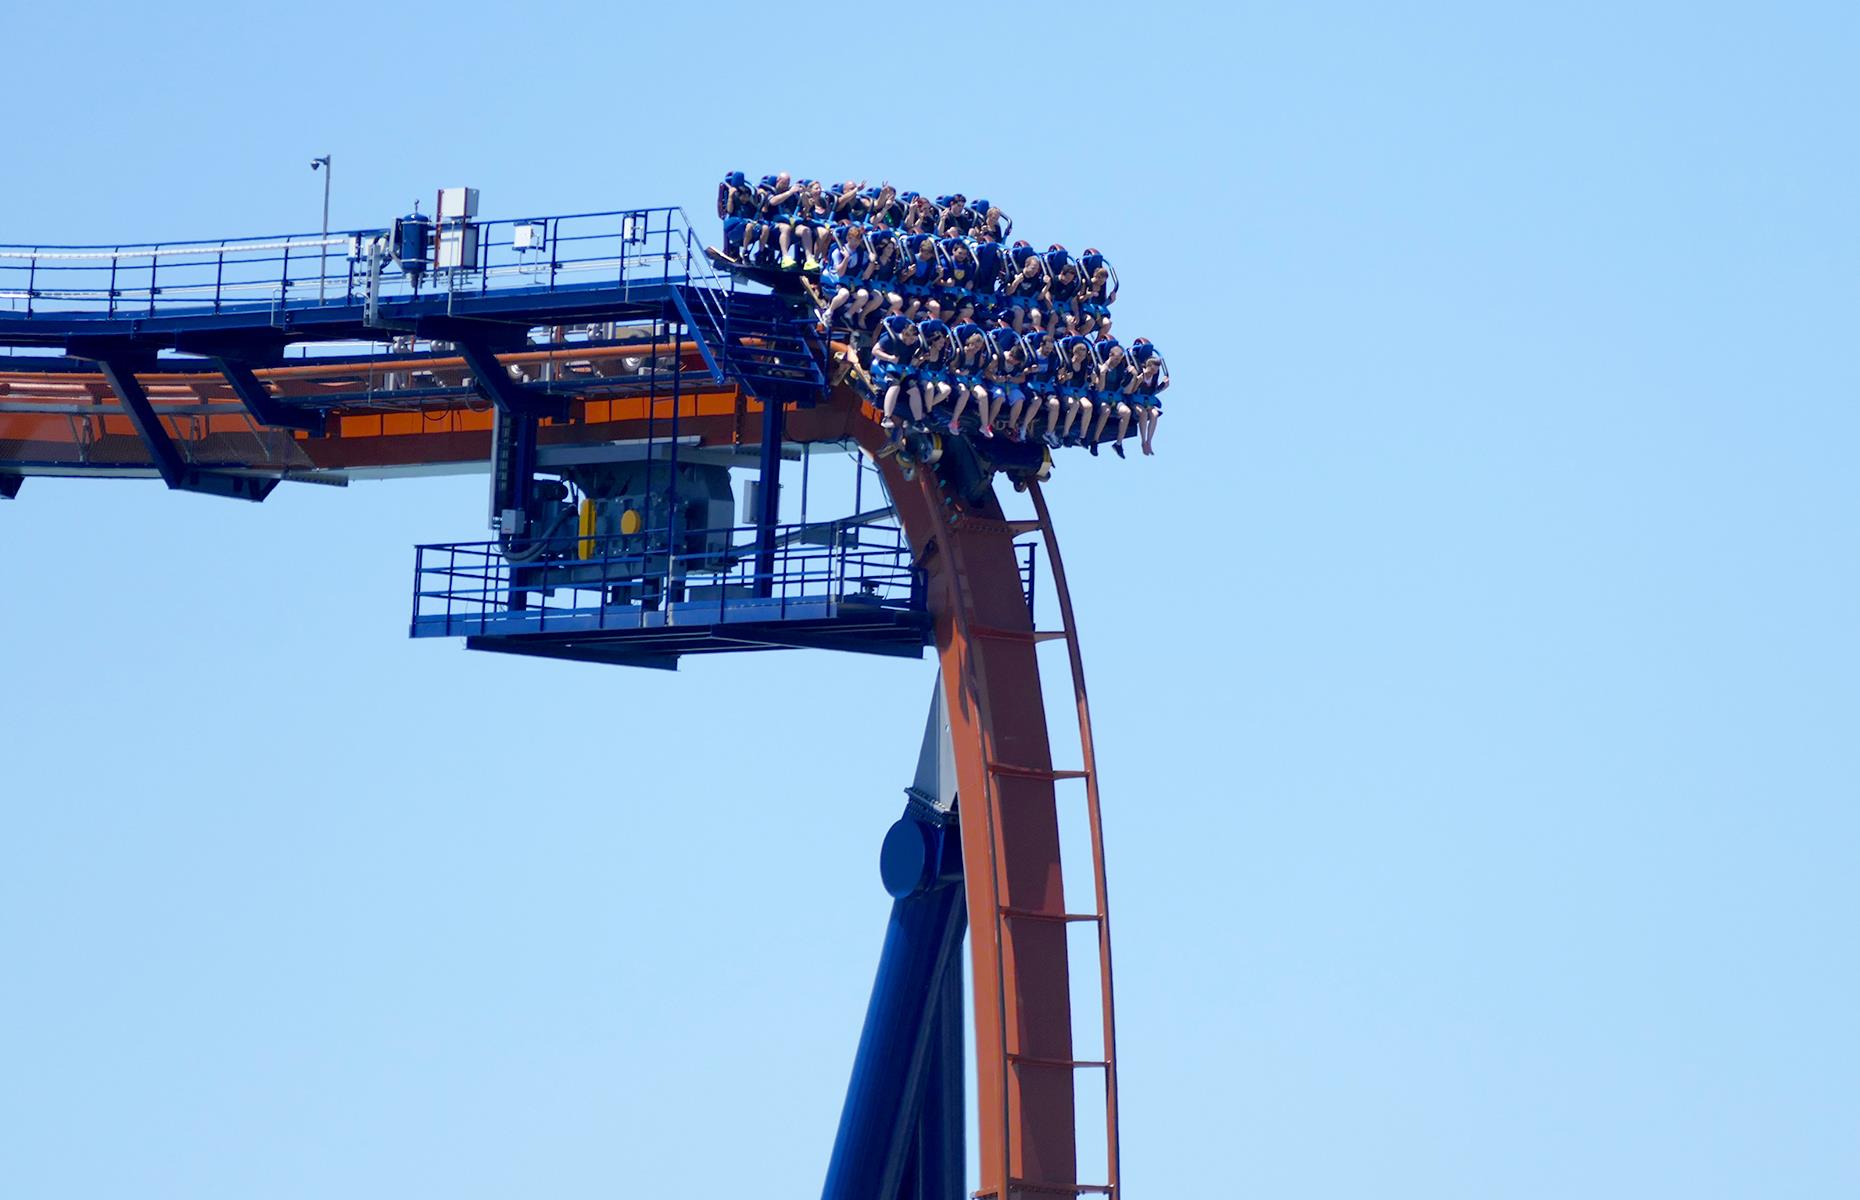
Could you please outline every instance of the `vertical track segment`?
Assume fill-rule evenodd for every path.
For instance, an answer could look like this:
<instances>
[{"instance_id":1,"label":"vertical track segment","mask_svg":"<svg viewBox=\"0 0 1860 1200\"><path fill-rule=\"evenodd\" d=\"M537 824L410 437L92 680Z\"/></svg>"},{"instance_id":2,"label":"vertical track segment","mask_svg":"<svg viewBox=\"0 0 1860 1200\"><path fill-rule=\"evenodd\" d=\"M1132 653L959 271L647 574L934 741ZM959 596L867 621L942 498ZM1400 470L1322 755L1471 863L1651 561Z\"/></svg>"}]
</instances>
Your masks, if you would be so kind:
<instances>
[{"instance_id":1,"label":"vertical track segment","mask_svg":"<svg viewBox=\"0 0 1860 1200\"><path fill-rule=\"evenodd\" d=\"M1093 862L1095 905L1094 919L1098 935L1104 1071L1107 1170L1106 1191L1115 1200L1121 1193L1121 1174L1113 975L1106 868L1095 751L1080 641L1070 599L1069 587L1053 523L1040 486L1031 482L1029 488L1042 533L1068 651L1068 659L1077 712Z\"/></svg>"},{"instance_id":2,"label":"vertical track segment","mask_svg":"<svg viewBox=\"0 0 1860 1200\"><path fill-rule=\"evenodd\" d=\"M1061 586L1087 758L1085 770L1054 770L1046 725L1033 624L1022 591L1014 538L1023 528L1005 520L994 498L959 515L947 502L933 471L921 468L908 480L894 457L879 461L900 520L928 579L957 770L970 931L981 1181L976 1196L994 1200L1048 1200L1052 1197L1116 1193L1116 1112L1109 1010L1110 982L1102 852L1078 650ZM1073 1058L1066 930L1077 919L1097 921L1106 1030L1106 1060L1084 1063ZM1096 913L1068 913L1062 885L1057 785L1072 787L1081 776L1088 785L1097 897ZM1109 1179L1081 1181L1076 1160L1074 1078L1081 1070L1105 1072L1111 1158ZM855 422L858 441L874 453L884 439L874 423Z\"/></svg>"}]
</instances>

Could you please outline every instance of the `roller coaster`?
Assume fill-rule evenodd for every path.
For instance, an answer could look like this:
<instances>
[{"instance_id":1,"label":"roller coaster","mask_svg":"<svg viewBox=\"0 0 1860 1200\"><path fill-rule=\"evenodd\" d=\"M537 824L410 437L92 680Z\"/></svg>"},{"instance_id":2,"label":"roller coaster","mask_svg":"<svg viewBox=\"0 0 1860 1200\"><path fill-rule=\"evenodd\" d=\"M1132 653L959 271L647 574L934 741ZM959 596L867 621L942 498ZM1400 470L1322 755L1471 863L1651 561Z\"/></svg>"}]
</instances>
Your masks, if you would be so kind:
<instances>
[{"instance_id":1,"label":"roller coaster","mask_svg":"<svg viewBox=\"0 0 1860 1200\"><path fill-rule=\"evenodd\" d=\"M256 503L280 487L467 471L488 473L490 540L417 547L409 630L413 637L462 638L469 649L671 670L687 655L808 648L937 660L940 668L916 770L879 856L891 917L822 1191L826 1200L958 1200L966 1186L964 1019L972 1021L980 1183L973 1195L1001 1200L1121 1193L1111 947L1097 776L1079 640L1044 483L1052 466L1045 449L915 434L898 446L883 428L855 349L822 333L805 299L768 280L716 268L682 210L666 207L482 222L446 192L431 222L325 234L111 246L0 246L0 498L13 499L37 477L158 479L168 487ZM819 454L856 462L854 511L824 520L781 521L782 472ZM1082 760L1056 765L1045 714L1038 647L1064 642ZM1061 877L1062 819L1069 807L1089 832L1090 896L1067 896ZM1098 1029L1075 1029L1070 961L1087 944L1096 952L1080 991L1096 1001ZM1036 628L1034 594L1042 556L1057 622ZM1033 517L1009 519L996 486L1027 492ZM967 934L971 977L966 1017L960 948Z\"/></svg>"}]
</instances>

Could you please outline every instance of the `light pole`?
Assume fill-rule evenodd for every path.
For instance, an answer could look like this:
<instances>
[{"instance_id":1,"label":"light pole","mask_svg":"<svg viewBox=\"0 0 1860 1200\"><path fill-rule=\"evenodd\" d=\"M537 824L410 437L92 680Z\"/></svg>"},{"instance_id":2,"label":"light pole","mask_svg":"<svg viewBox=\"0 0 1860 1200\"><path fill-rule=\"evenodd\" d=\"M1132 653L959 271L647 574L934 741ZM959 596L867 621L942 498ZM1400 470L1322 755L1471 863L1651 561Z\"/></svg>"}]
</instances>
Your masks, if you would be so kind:
<instances>
[{"instance_id":1,"label":"light pole","mask_svg":"<svg viewBox=\"0 0 1860 1200\"><path fill-rule=\"evenodd\" d=\"M312 160L310 166L313 171L322 169L324 179L322 225L322 243L320 247L319 276L319 306L324 302L325 294L327 247L328 238L330 186L333 169L331 163L331 155L326 154Z\"/></svg>"}]
</instances>

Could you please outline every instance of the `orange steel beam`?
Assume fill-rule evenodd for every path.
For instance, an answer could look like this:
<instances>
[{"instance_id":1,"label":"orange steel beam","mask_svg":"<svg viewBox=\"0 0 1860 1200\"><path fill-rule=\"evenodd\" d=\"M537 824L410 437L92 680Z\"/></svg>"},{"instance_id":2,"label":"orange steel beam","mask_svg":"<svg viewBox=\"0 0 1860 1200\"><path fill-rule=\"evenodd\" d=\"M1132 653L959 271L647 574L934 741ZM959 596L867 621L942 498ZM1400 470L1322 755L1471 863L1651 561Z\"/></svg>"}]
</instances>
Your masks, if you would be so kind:
<instances>
[{"instance_id":1,"label":"orange steel beam","mask_svg":"<svg viewBox=\"0 0 1860 1200\"><path fill-rule=\"evenodd\" d=\"M545 422L538 435L544 447L668 437L675 413L681 437L697 436L701 445L723 447L760 443L760 405L733 385L715 382L688 341L677 366L684 375L675 405L665 376L602 375L601 367L623 357L673 357L670 340L596 347L568 346L500 355L500 363L536 370L546 363L592 365L586 389L572 398L568 422ZM331 409L327 433L316 437L300 431L263 430L275 443L270 454L255 454L248 467L306 471L387 468L483 462L490 456L491 407L473 394L433 399L416 410L386 410L363 403ZM146 466L133 426L99 372L0 371L0 472L12 461L71 465L75 470ZM260 432L216 370L149 373L139 375L158 414L183 444L216 435L252 435ZM345 381L378 380L388 372L429 372L447 386L461 386L469 372L462 357L450 356L330 364L307 359L255 372L277 393L310 396L317 385L343 386ZM786 422L790 441L845 440L852 410L845 403L830 403L792 413ZM278 445L291 461L278 462ZM636 394L649 385L654 394Z\"/></svg>"}]
</instances>

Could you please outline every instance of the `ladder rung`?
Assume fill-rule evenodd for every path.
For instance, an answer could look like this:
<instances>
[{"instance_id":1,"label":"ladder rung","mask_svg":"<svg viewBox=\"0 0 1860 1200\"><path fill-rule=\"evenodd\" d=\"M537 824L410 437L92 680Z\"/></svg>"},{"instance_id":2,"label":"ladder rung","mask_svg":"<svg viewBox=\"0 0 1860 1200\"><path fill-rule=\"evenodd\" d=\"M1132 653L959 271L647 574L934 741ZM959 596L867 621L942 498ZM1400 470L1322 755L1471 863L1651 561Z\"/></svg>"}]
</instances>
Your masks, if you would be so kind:
<instances>
[{"instance_id":1,"label":"ladder rung","mask_svg":"<svg viewBox=\"0 0 1860 1200\"><path fill-rule=\"evenodd\" d=\"M1064 638L1068 635L1062 630L1012 630L980 625L971 627L971 632L981 638L1028 643L1039 643Z\"/></svg>"},{"instance_id":2,"label":"ladder rung","mask_svg":"<svg viewBox=\"0 0 1860 1200\"><path fill-rule=\"evenodd\" d=\"M1084 779L1088 773L1081 770L1058 770L1047 768L1037 768L1001 763L992 762L988 764L989 772L998 776L1054 782L1073 779Z\"/></svg>"},{"instance_id":3,"label":"ladder rung","mask_svg":"<svg viewBox=\"0 0 1860 1200\"><path fill-rule=\"evenodd\" d=\"M1006 1058L1011 1063L1042 1068L1061 1069L1106 1069L1111 1065L1106 1060L1068 1060L1052 1059L1009 1053Z\"/></svg>"},{"instance_id":4,"label":"ladder rung","mask_svg":"<svg viewBox=\"0 0 1860 1200\"><path fill-rule=\"evenodd\" d=\"M1053 913L1040 910L1016 908L1009 906L999 906L998 911L1004 917L1067 923L1076 922L1096 922L1104 920L1103 915L1098 913Z\"/></svg>"}]
</instances>

